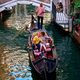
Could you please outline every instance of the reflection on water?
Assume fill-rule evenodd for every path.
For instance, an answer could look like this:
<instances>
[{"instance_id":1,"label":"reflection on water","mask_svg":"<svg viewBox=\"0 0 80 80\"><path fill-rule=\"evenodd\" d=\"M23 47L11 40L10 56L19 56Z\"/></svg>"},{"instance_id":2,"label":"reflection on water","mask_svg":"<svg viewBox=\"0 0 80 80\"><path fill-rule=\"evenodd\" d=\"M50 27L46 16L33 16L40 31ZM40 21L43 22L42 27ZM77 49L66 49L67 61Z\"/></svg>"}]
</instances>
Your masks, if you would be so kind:
<instances>
[{"instance_id":1,"label":"reflection on water","mask_svg":"<svg viewBox=\"0 0 80 80\"><path fill-rule=\"evenodd\" d=\"M11 40L11 39L14 35L15 37L16 31L12 29L10 30L0 30L0 80L27 80L25 79L30 80L32 80L31 74L32 75L30 71L32 69L30 69L28 60L29 60L28 56L28 52L24 49L27 43L27 34L26 32L20 35L18 36L20 37L18 37L13 40Z\"/></svg>"},{"instance_id":2,"label":"reflection on water","mask_svg":"<svg viewBox=\"0 0 80 80\"><path fill-rule=\"evenodd\" d=\"M5 55L3 52L4 48L4 46L2 45L0 45L0 78L1 80L5 80L5 76L7 79L8 75L6 73L8 72L7 65L5 62L5 58L6 60ZM1 77L2 77L2 78L1 79Z\"/></svg>"}]
</instances>

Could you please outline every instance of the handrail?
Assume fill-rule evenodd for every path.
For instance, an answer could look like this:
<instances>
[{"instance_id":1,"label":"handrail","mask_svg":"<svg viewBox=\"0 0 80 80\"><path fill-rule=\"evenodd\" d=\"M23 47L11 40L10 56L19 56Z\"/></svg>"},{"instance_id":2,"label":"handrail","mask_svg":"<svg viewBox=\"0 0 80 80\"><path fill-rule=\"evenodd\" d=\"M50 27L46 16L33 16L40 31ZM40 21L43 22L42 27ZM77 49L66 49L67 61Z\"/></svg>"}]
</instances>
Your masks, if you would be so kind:
<instances>
[{"instance_id":1,"label":"handrail","mask_svg":"<svg viewBox=\"0 0 80 80\"><path fill-rule=\"evenodd\" d=\"M1 4L0 3L0 7L2 7L11 3L16 2L18 1L16 0L11 0L5 3Z\"/></svg>"},{"instance_id":2,"label":"handrail","mask_svg":"<svg viewBox=\"0 0 80 80\"><path fill-rule=\"evenodd\" d=\"M69 20L69 16L68 18L67 14L63 13L57 13L56 19L56 23L57 23L64 28L69 28L69 23L70 25Z\"/></svg>"},{"instance_id":3,"label":"handrail","mask_svg":"<svg viewBox=\"0 0 80 80\"><path fill-rule=\"evenodd\" d=\"M17 5L17 3L20 3L20 4L35 4L35 6L38 6L36 4L40 4L41 3L41 1L36 1L36 0L33 1L29 1L29 0L11 0L11 1L2 4L0 4L0 8L3 8L3 9L0 10L1 11L5 9L5 7L8 7L9 6L10 7L10 6L14 6L13 4L14 4L15 1L15 5ZM46 6L46 8L50 8L50 4L42 2L44 4L44 6ZM23 2L26 1L26 3L20 3L20 2ZM48 11L50 11L50 9L47 9ZM19 1L21 1L19 2ZM12 5L11 4L12 4ZM4 8L3 7L4 7Z\"/></svg>"},{"instance_id":4,"label":"handrail","mask_svg":"<svg viewBox=\"0 0 80 80\"><path fill-rule=\"evenodd\" d=\"M13 0L0 0L0 5L7 2L11 1Z\"/></svg>"},{"instance_id":5,"label":"handrail","mask_svg":"<svg viewBox=\"0 0 80 80\"><path fill-rule=\"evenodd\" d=\"M3 4L0 4L0 12L6 9L4 8L6 7L10 7L14 5L17 5L17 0L12 0Z\"/></svg>"},{"instance_id":6,"label":"handrail","mask_svg":"<svg viewBox=\"0 0 80 80\"><path fill-rule=\"evenodd\" d=\"M68 18L66 14L62 13L57 13L56 17L56 21L67 21L68 24Z\"/></svg>"}]
</instances>

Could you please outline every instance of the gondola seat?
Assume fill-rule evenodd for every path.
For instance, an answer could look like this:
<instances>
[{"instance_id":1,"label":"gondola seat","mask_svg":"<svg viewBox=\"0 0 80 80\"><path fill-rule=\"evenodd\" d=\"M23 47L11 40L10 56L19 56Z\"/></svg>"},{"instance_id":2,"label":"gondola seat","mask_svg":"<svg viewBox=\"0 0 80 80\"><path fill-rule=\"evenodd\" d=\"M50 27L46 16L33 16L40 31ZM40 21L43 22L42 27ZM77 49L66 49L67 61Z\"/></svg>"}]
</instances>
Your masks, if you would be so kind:
<instances>
[{"instance_id":1,"label":"gondola seat","mask_svg":"<svg viewBox=\"0 0 80 80\"><path fill-rule=\"evenodd\" d=\"M48 58L52 58L53 57L52 50L50 47L48 48L46 48L46 57Z\"/></svg>"},{"instance_id":2,"label":"gondola seat","mask_svg":"<svg viewBox=\"0 0 80 80\"><path fill-rule=\"evenodd\" d=\"M39 56L41 53L37 48L35 51L34 49L34 54L35 56Z\"/></svg>"},{"instance_id":3,"label":"gondola seat","mask_svg":"<svg viewBox=\"0 0 80 80\"><path fill-rule=\"evenodd\" d=\"M51 50L50 46L49 48L46 48L46 52L52 51Z\"/></svg>"}]
</instances>

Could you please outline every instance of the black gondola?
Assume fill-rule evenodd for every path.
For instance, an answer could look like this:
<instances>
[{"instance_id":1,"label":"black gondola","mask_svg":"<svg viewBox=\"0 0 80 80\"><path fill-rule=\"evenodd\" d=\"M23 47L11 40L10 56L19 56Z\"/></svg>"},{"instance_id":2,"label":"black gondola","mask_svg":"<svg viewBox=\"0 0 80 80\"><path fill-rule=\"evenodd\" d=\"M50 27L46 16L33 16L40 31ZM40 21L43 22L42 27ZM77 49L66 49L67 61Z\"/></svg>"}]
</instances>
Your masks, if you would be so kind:
<instances>
[{"instance_id":1,"label":"black gondola","mask_svg":"<svg viewBox=\"0 0 80 80\"><path fill-rule=\"evenodd\" d=\"M30 62L32 66L35 70L37 73L42 74L44 73L44 74L47 74L48 73L49 74L53 73L56 70L56 66L57 66L57 54L56 54L56 49L55 46L52 45L50 47L51 50L47 52L38 52L38 54L42 54L42 55L35 55L36 53L34 52L34 50L31 49L30 48L32 48L32 47L29 47L30 51L29 51L29 59L30 59ZM32 45L32 41L31 41L31 38L34 32L34 31L30 35L28 40L29 44L31 44ZM42 31L46 33L46 31L45 30L36 30L35 32L42 32ZM43 53L43 54L42 54Z\"/></svg>"}]
</instances>

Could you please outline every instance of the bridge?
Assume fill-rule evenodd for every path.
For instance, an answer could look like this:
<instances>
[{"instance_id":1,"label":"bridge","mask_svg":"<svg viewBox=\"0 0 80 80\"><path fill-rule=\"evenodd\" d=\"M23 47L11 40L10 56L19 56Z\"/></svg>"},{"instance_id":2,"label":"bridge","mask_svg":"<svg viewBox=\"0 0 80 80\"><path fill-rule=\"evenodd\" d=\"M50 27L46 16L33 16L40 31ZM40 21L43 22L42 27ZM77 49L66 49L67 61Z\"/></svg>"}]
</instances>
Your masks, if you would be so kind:
<instances>
[{"instance_id":1,"label":"bridge","mask_svg":"<svg viewBox=\"0 0 80 80\"><path fill-rule=\"evenodd\" d=\"M42 1L34 0L10 0L2 4L0 4L0 12L6 9L12 8L11 7L16 5L19 4L31 4L35 6L38 6L41 2ZM51 4L46 3L42 2L43 3L46 10L50 12L51 12Z\"/></svg>"}]
</instances>

